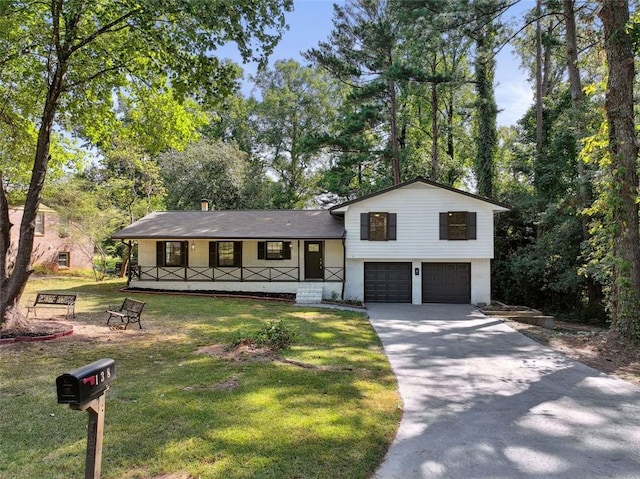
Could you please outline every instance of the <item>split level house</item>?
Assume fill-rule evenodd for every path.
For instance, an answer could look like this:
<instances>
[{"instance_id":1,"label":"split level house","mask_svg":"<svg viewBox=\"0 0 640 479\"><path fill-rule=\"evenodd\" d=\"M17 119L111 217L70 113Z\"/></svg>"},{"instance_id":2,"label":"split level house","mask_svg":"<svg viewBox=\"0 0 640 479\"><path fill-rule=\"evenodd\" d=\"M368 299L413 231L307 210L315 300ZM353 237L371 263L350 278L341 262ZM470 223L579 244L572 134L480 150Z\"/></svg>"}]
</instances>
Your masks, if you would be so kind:
<instances>
[{"instance_id":1,"label":"split level house","mask_svg":"<svg viewBox=\"0 0 640 479\"><path fill-rule=\"evenodd\" d=\"M31 261L32 266L37 269L39 267L46 271L73 270L91 270L93 266L94 245L90 238L78 233L73 224L69 222L67 218L48 206L40 204L36 217L33 247ZM19 232L24 210L24 206L9 206L9 220L12 225L11 232L12 255L15 255L19 239Z\"/></svg>"},{"instance_id":2,"label":"split level house","mask_svg":"<svg viewBox=\"0 0 640 479\"><path fill-rule=\"evenodd\" d=\"M491 299L491 262L494 252L494 214L509 209L498 202L424 179L419 178L322 210L208 211L206 207L199 211L154 212L116 233L114 238L138 243L138 265L130 270L129 287L154 290L283 293L299 293L308 290L325 299L335 298L368 302L441 303L489 303Z\"/></svg>"}]
</instances>

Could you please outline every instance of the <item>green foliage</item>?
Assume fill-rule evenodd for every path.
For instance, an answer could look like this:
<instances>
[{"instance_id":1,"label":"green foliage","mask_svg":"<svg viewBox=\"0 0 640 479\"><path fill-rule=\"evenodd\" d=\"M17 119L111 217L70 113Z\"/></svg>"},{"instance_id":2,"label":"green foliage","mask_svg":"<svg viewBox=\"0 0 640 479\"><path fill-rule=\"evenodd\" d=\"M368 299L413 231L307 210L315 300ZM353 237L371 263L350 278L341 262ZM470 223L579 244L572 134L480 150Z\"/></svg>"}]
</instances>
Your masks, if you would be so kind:
<instances>
[{"instance_id":1,"label":"green foliage","mask_svg":"<svg viewBox=\"0 0 640 479\"><path fill-rule=\"evenodd\" d=\"M377 183L386 179L397 183L400 176L400 142L398 84L394 75L399 45L399 24L388 1L350 0L343 6L334 6L334 27L327 41L305 53L306 58L329 72L332 76L350 87L344 100L338 129L326 138L327 143L339 152L337 164L331 166L338 177L351 177L347 184L353 185L357 191L367 188L367 180ZM331 176L324 185L332 185L337 182Z\"/></svg>"},{"instance_id":2,"label":"green foliage","mask_svg":"<svg viewBox=\"0 0 640 479\"><path fill-rule=\"evenodd\" d=\"M106 144L104 149L110 149L114 143L121 143L134 144L142 151L153 157L169 149L182 150L190 143L199 139L199 130L208 123L208 119L202 110L201 106L191 99L182 100L176 97L174 90L170 88L166 88L159 92L147 89L136 89L126 95L120 95L118 99L118 114L121 119L117 129L111 128L100 136L105 137ZM92 135L95 144L101 145L105 143Z\"/></svg>"},{"instance_id":3,"label":"green foliage","mask_svg":"<svg viewBox=\"0 0 640 479\"><path fill-rule=\"evenodd\" d=\"M55 131L77 135L89 141L105 141L105 133L120 120L113 105L115 96L145 98L151 105L151 109L139 108L142 117L151 120L166 120L166 115L156 116L157 111L179 113L175 106L188 98L203 100L223 97L236 89L238 72L236 65L221 61L212 54L220 46L235 40L244 60L256 59L263 64L284 31L284 11L292 8L292 0L242 0L232 3L201 0L152 0L147 2L102 0L89 3L66 0L51 2L7 0L0 3L0 90L3 100L0 134L10 134L8 145L17 147L19 168L5 169L11 160L5 152L0 157L0 279L4 289L0 302L0 324L4 322L21 295L29 275L37 208L55 150L51 135ZM23 223L11 273L8 268L10 245L9 237L7 187L21 182L29 185L25 195ZM180 124L176 130L185 130L181 122L194 117L172 114L170 118ZM162 145L151 143L145 147L157 151ZM23 181L24 172L31 169L30 181ZM25 163L28 151L32 152L33 163ZM159 104L170 106L167 110L158 109ZM178 138L169 138L168 144L174 143ZM149 89L150 95L139 94Z\"/></svg>"},{"instance_id":4,"label":"green foliage","mask_svg":"<svg viewBox=\"0 0 640 479\"><path fill-rule=\"evenodd\" d=\"M231 340L227 344L227 349L233 349L240 345L246 344L250 344L269 348L274 351L280 351L290 348L297 335L296 331L290 326L282 320L277 321L267 321L263 324L258 331L254 332L249 331L246 325L242 325L233 335Z\"/></svg>"},{"instance_id":5,"label":"green foliage","mask_svg":"<svg viewBox=\"0 0 640 479\"><path fill-rule=\"evenodd\" d=\"M246 153L240 151L235 145L224 143L218 140L204 140L191 144L182 151L171 150L159 155L157 160L160 174L166 189L166 207L173 210L196 210L200 208L200 200L204 198L209 199L211 209L239 209L257 205L266 206L269 200L263 196L255 196L259 193L258 182L263 179L263 175L256 172L253 164L249 163Z\"/></svg>"},{"instance_id":6,"label":"green foliage","mask_svg":"<svg viewBox=\"0 0 640 479\"><path fill-rule=\"evenodd\" d=\"M75 324L102 330L100 338L76 334L36 347L24 347L15 354L0 354L0 377L3 419L0 423L0 476L15 479L64 479L83 477L87 415L56 403L55 376L106 356L116 359L117 375L108 392L102 475L103 479L144 478L178 475L207 478L247 478L364 479L371 476L392 440L401 415L396 381L375 333L363 314L303 308L291 304L203 297L141 294L136 298L146 302L142 331L109 331L104 325L106 307L123 303L122 280L110 280L100 283L64 278L41 278L28 282L24 300L35 298L36 290L78 293ZM216 346L225 342L242 324L255 332L268 322L281 320L296 327L299 336L286 354L291 363L227 356Z\"/></svg>"},{"instance_id":7,"label":"green foliage","mask_svg":"<svg viewBox=\"0 0 640 479\"><path fill-rule=\"evenodd\" d=\"M214 140L218 140L228 143L233 143L237 144L238 148L249 156L250 161L255 161L252 157L253 152L258 149L255 127L255 121L251 121L255 113L257 102L256 98L244 98L241 94L237 93L222 100L211 107L210 116L210 121L201 130L204 138Z\"/></svg>"},{"instance_id":8,"label":"green foliage","mask_svg":"<svg viewBox=\"0 0 640 479\"><path fill-rule=\"evenodd\" d=\"M276 351L288 349L296 338L296 331L282 320L278 321L269 321L264 324L256 335L256 342L260 345L266 346Z\"/></svg>"},{"instance_id":9,"label":"green foliage","mask_svg":"<svg viewBox=\"0 0 640 479\"><path fill-rule=\"evenodd\" d=\"M103 279L106 268L107 252L105 248L110 237L115 231L127 225L127 215L114 199L108 187L90 182L77 177L61 179L44 190L44 201L53 208L63 217L69 221L70 238L87 238L91 241L88 245L85 241L77 241L77 244L86 249L85 254L90 257L96 254L101 267L94 270L97 280Z\"/></svg>"},{"instance_id":10,"label":"green foliage","mask_svg":"<svg viewBox=\"0 0 640 479\"><path fill-rule=\"evenodd\" d=\"M263 159L269 171L273 173L277 179L273 203L276 208L302 208L309 205L314 194L317 172L324 167L325 159L323 144L320 139L330 133L336 114L337 102L340 98L338 85L319 69L304 67L292 60L276 62L273 69L259 72L254 79L256 86L260 89L261 99L255 106L255 128L258 144L262 147L255 153Z\"/></svg>"}]
</instances>

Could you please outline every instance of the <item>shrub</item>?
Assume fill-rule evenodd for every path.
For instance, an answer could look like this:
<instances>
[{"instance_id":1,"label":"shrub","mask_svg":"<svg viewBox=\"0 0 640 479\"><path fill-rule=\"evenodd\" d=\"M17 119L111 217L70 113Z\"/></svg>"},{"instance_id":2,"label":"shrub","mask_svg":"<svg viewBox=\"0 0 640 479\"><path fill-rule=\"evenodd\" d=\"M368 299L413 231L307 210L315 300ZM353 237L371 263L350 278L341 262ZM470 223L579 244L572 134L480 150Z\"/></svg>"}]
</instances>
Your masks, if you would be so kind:
<instances>
[{"instance_id":1,"label":"shrub","mask_svg":"<svg viewBox=\"0 0 640 479\"><path fill-rule=\"evenodd\" d=\"M296 335L295 331L285 324L283 320L278 321L267 321L257 334L256 339L257 344L264 345L269 347L274 350L279 350L288 349L291 345Z\"/></svg>"},{"instance_id":2,"label":"shrub","mask_svg":"<svg viewBox=\"0 0 640 479\"><path fill-rule=\"evenodd\" d=\"M242 344L254 344L260 346L267 347L275 351L287 349L290 347L296 335L295 331L284 323L284 320L278 321L267 321L258 332L253 334L247 331L243 327L234 333L227 346L228 349L232 349Z\"/></svg>"}]
</instances>

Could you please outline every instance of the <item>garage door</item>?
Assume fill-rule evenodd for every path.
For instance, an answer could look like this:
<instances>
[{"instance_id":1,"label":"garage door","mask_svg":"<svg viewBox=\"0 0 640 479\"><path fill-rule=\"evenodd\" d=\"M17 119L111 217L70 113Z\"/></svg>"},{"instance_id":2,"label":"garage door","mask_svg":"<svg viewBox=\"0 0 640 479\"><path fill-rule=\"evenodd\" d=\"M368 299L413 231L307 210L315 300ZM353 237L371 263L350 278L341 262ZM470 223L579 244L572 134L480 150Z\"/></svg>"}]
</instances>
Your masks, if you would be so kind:
<instances>
[{"instance_id":1,"label":"garage door","mask_svg":"<svg viewBox=\"0 0 640 479\"><path fill-rule=\"evenodd\" d=\"M364 283L365 289L365 302L411 303L412 289L411 263L389 263L367 262L364 265L364 271L365 279Z\"/></svg>"},{"instance_id":2,"label":"garage door","mask_svg":"<svg viewBox=\"0 0 640 479\"><path fill-rule=\"evenodd\" d=\"M423 303L450 303L469 304L471 301L471 267L470 263L422 263L422 293Z\"/></svg>"}]
</instances>

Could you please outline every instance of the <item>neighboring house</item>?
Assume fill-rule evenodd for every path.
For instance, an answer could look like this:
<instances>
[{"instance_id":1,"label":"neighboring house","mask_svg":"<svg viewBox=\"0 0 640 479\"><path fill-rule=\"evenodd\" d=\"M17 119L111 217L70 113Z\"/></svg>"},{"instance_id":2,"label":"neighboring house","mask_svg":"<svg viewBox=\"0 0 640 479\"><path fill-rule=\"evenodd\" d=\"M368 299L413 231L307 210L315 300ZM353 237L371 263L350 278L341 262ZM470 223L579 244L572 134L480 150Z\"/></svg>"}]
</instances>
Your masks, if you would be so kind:
<instances>
[{"instance_id":1,"label":"neighboring house","mask_svg":"<svg viewBox=\"0 0 640 479\"><path fill-rule=\"evenodd\" d=\"M491 287L490 261L494 251L494 213L509 210L500 203L420 178L323 210L208 211L155 212L113 235L117 239L137 241L139 266L131 270L130 287L165 290L294 293L309 286L319 288L324 299L332 297L370 302L404 302L418 304L425 302L460 303L489 303Z\"/></svg>"},{"instance_id":2,"label":"neighboring house","mask_svg":"<svg viewBox=\"0 0 640 479\"><path fill-rule=\"evenodd\" d=\"M91 270L93 266L93 244L90 239L72 232L72 225L52 208L40 204L36 218L34 241L31 262L32 266L36 267L40 266L48 270ZM18 246L20 225L23 215L24 206L10 206L9 211L9 218L13 226L11 230L11 241L14 256Z\"/></svg>"}]
</instances>

